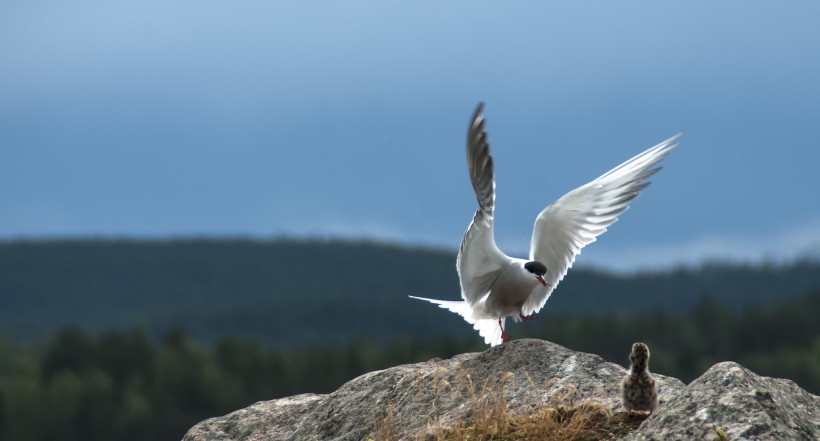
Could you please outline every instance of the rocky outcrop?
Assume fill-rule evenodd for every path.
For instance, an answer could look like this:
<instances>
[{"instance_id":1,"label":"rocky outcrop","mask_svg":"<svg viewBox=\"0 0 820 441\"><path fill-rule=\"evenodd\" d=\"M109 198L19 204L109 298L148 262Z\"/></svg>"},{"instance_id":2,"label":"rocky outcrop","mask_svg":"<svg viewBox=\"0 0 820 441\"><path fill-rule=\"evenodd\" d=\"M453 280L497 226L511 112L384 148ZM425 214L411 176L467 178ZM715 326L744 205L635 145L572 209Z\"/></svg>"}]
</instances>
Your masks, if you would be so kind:
<instances>
[{"instance_id":1,"label":"rocky outcrop","mask_svg":"<svg viewBox=\"0 0 820 441\"><path fill-rule=\"evenodd\" d=\"M306 394L258 403L225 416L203 421L189 430L183 441L319 440L404 439L431 438L462 422L468 422L490 406L500 404L512 414L530 414L546 407L569 408L589 401L615 415L623 414L619 384L627 370L595 355L573 351L546 341L524 339L509 342L478 353L462 354L447 360L436 359L369 373L350 381L334 392L326 395ZM656 375L660 400L660 407L627 438L633 440L688 439L718 439L718 429L730 439L820 439L820 398L803 391L791 381L761 377L733 363L720 363L688 386L673 378Z\"/></svg>"},{"instance_id":2,"label":"rocky outcrop","mask_svg":"<svg viewBox=\"0 0 820 441\"><path fill-rule=\"evenodd\" d=\"M721 431L728 440L820 440L820 397L807 393L790 380L761 377L733 362L724 362L715 365L685 388L682 394L660 408L641 425L640 429L625 439L632 440L711 439L718 439Z\"/></svg>"}]
</instances>

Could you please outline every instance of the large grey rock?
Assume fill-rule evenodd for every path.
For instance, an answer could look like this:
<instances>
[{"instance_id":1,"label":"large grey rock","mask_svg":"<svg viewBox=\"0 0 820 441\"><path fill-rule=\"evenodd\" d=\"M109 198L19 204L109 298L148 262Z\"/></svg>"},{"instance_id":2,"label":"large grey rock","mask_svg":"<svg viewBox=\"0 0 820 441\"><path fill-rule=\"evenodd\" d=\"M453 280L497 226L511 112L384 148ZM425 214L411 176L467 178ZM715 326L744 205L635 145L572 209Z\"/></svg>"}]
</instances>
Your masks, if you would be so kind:
<instances>
[{"instance_id":1,"label":"large grey rock","mask_svg":"<svg viewBox=\"0 0 820 441\"><path fill-rule=\"evenodd\" d=\"M570 406L588 400L595 400L615 413L622 412L619 383L627 370L595 355L576 352L546 341L524 339L509 342L479 353L462 354L447 360L434 360L368 373L348 382L336 391L325 395L306 394L258 403L225 416L203 421L189 430L183 441L320 440L362 440L378 432L380 438L408 439L421 438L463 420L470 420L476 409L474 396L503 400L511 412L522 414L550 405ZM676 379L655 374L661 405L636 431L626 437L630 440L718 439L718 428L731 440L820 440L820 397L809 394L790 381L759 376L734 363L719 363L688 386Z\"/></svg>"},{"instance_id":2,"label":"large grey rock","mask_svg":"<svg viewBox=\"0 0 820 441\"><path fill-rule=\"evenodd\" d=\"M222 417L212 418L196 425L185 435L184 440L206 440L217 441L240 440L253 441L287 439L291 439L295 431L312 413L314 406L326 396L313 394L303 394L274 400L260 402Z\"/></svg>"},{"instance_id":3,"label":"large grey rock","mask_svg":"<svg viewBox=\"0 0 820 441\"><path fill-rule=\"evenodd\" d=\"M447 360L434 360L368 373L348 382L336 391L326 395L304 395L257 403L245 409L197 424L184 437L184 441L227 440L352 440L365 439L378 429L389 432L398 439L412 438L447 426L460 419L469 419L473 409L472 394L502 396L511 412L525 413L547 404L567 405L593 399L614 411L621 411L619 383L626 371L622 366L607 362L597 355L576 352L546 341L523 339L509 342L479 353L462 354ZM684 390L684 384L677 379L656 375L662 406L676 397Z\"/></svg>"},{"instance_id":4,"label":"large grey rock","mask_svg":"<svg viewBox=\"0 0 820 441\"><path fill-rule=\"evenodd\" d=\"M629 440L718 439L717 429L721 429L729 440L820 440L820 397L808 393L789 380L761 377L733 362L723 362L715 365L688 386L677 398L662 406L641 425L640 429L625 438Z\"/></svg>"}]
</instances>

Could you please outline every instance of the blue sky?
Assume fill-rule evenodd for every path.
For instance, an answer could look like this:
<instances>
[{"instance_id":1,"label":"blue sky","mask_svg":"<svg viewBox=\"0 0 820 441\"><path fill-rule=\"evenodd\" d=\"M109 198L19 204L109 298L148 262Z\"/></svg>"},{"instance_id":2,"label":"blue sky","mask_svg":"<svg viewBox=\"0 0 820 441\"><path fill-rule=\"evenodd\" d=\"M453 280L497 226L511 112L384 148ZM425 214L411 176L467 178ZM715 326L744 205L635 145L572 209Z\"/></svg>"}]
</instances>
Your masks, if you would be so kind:
<instances>
[{"instance_id":1,"label":"blue sky","mask_svg":"<svg viewBox=\"0 0 820 441\"><path fill-rule=\"evenodd\" d=\"M778 3L757 1L619 2L289 2L146 1L2 2L0 11L0 238L71 236L141 236L207 235L364 237L455 248L476 207L465 166L464 140L469 117L477 101L486 101L487 128L497 167L497 241L504 251L525 255L535 215L548 203L639 152L681 131L685 135L654 183L600 240L586 249L577 263L622 269L695 262L703 258L776 259L820 251L820 143L814 133L820 125L820 3L808 1Z\"/></svg>"}]
</instances>

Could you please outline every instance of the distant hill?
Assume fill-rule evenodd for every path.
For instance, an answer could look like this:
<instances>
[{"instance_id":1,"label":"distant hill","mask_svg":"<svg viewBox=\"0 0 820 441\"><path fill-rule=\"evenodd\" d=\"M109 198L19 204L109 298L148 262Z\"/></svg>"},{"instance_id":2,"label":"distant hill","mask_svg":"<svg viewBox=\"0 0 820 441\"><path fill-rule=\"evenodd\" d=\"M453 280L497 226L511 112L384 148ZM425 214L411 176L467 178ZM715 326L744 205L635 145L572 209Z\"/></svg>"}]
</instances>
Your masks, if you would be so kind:
<instances>
[{"instance_id":1,"label":"distant hill","mask_svg":"<svg viewBox=\"0 0 820 441\"><path fill-rule=\"evenodd\" d=\"M16 339L46 339L64 325L75 324L89 332L140 327L160 336L175 327L183 327L199 340L209 342L228 335L252 338L276 345L345 343L360 337L387 339L404 335L425 336L443 333L466 333L472 331L457 316L406 297L410 294L449 299L460 298L453 251L403 247L369 242L217 239L187 239L160 241L120 240L71 240L0 242L0 332ZM690 309L703 295L736 308L752 305L764 306L820 288L820 263L805 261L785 266L707 265L697 268L626 275L581 269L572 270L542 311L546 316L568 314L630 314L652 310L681 311Z\"/></svg>"}]
</instances>

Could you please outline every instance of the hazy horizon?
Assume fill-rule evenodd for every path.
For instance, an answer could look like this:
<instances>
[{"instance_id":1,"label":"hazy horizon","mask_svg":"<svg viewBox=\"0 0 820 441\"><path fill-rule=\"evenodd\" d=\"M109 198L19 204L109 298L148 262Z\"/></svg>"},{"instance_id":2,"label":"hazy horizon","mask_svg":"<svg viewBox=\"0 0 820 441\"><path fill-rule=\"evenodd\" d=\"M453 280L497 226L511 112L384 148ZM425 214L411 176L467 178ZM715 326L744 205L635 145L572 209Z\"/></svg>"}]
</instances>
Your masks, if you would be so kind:
<instances>
[{"instance_id":1,"label":"hazy horizon","mask_svg":"<svg viewBox=\"0 0 820 441\"><path fill-rule=\"evenodd\" d=\"M573 266L583 268L623 274L630 274L648 271L666 271L681 268L696 268L703 265L719 264L738 265L789 265L801 261L820 261L820 246L810 247L790 253L778 254L753 248L755 244L738 242L735 253L728 252L733 243L720 239L708 240L677 246L660 246L641 249L615 249L604 247L596 252L591 248L585 248ZM323 242L368 243L387 246L395 246L409 249L420 248L452 253L454 257L459 248L440 243L398 240L385 237L355 236L312 235L300 236L279 234L271 235L225 234L191 234L141 236L135 235L57 235L2 237L0 243L80 241L131 241L164 242L205 240L210 241L246 241L273 242L282 240L304 242L319 241ZM512 256L526 257L529 251L520 249L504 249ZM795 242L786 242L791 246Z\"/></svg>"}]
</instances>

